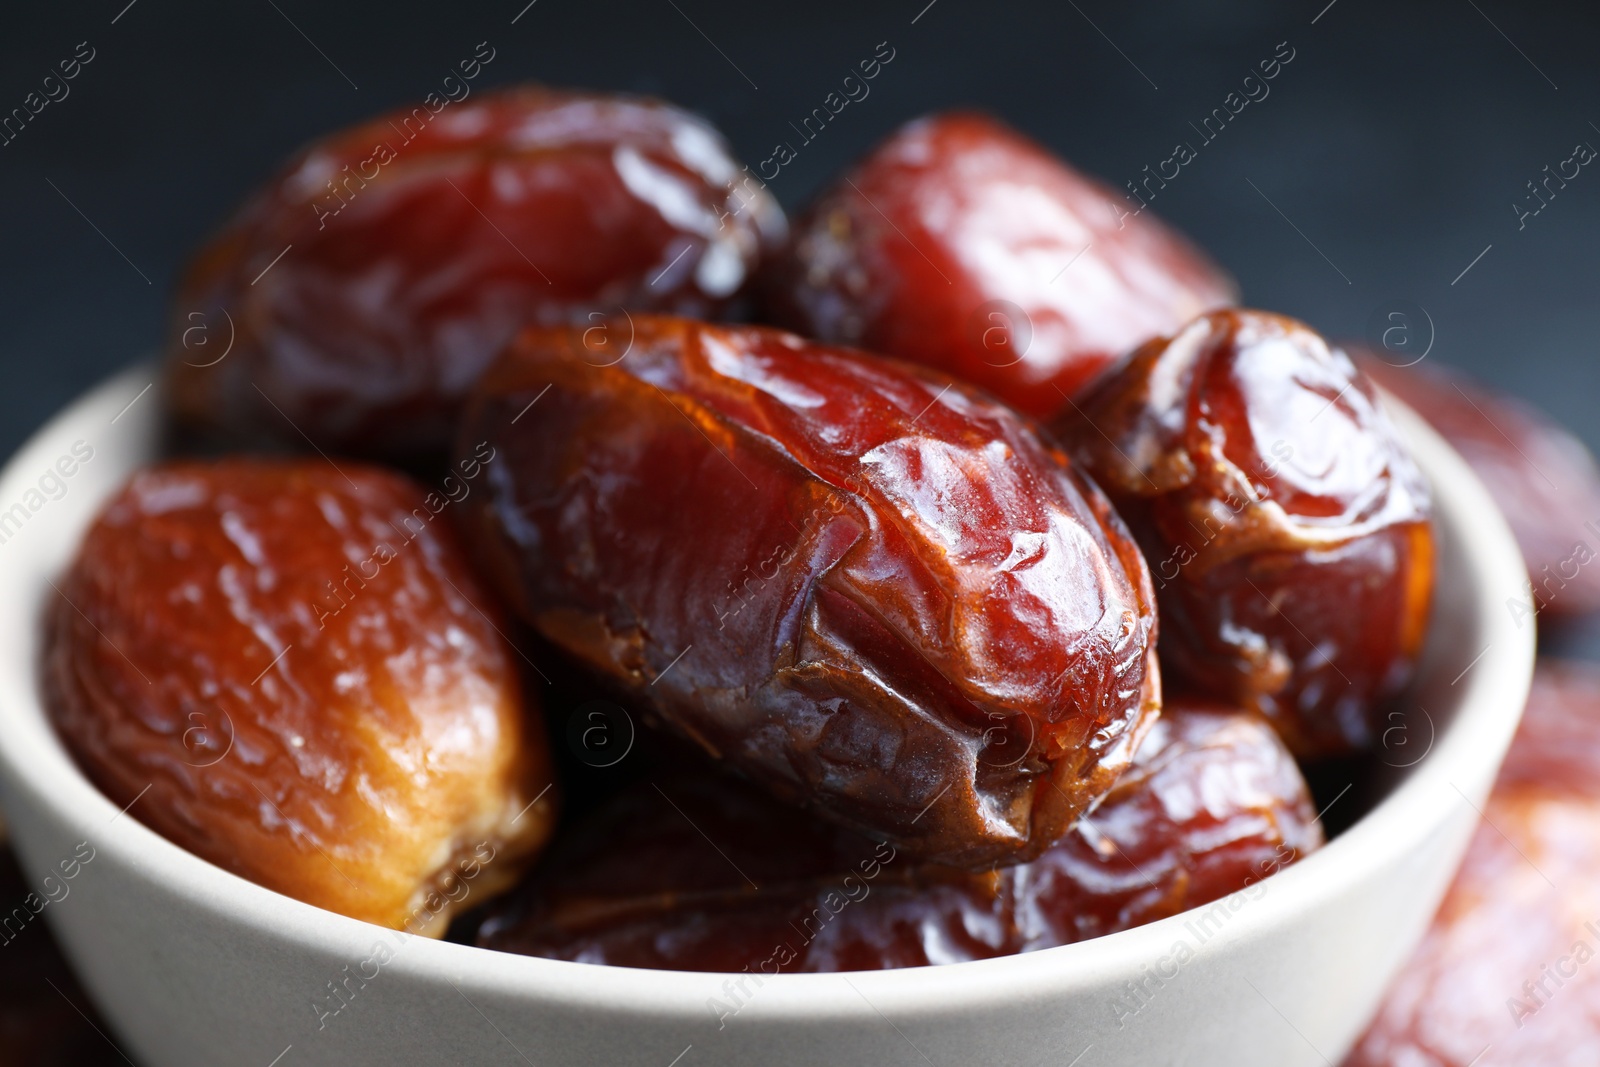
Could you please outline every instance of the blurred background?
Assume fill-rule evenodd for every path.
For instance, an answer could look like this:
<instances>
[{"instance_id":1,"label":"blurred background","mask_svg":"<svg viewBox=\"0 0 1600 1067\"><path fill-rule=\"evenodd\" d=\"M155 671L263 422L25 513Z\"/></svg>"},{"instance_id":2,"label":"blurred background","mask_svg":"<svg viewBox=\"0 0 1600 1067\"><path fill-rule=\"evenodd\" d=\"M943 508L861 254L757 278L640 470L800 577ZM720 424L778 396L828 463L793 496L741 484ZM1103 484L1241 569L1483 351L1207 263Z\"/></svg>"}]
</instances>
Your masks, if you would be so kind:
<instances>
[{"instance_id":1,"label":"blurred background","mask_svg":"<svg viewBox=\"0 0 1600 1067\"><path fill-rule=\"evenodd\" d=\"M800 150L769 188L791 209L888 131L921 112L967 105L989 109L1120 189L1190 140L1200 153L1152 204L1236 274L1248 303L1302 317L1331 335L1358 339L1391 308L1407 306L1420 342L1432 323L1430 359L1458 366L1534 401L1600 446L1591 400L1600 393L1600 303L1592 298L1600 255L1600 176L1584 169L1540 209L1529 188L1586 142L1600 146L1600 67L1592 61L1600 15L1593 5L1519 4L1501 0L1322 0L1150 3L912 0L752 4L710 0L498 0L494 3L311 4L303 0L243 0L225 5L149 0L96 0L68 5L12 6L0 19L0 115L10 114L64 58L93 54L68 89L0 147L0 452L8 453L62 404L120 366L149 356L161 342L167 295L190 250L298 145L330 129L424 96L483 40L496 54L474 87L525 80L661 95L709 116L752 165L789 140ZM883 41L895 55L871 89L807 145L791 129ZM1194 130L1264 58L1294 54L1270 87L1208 144Z\"/></svg>"},{"instance_id":2,"label":"blurred background","mask_svg":"<svg viewBox=\"0 0 1600 1067\"><path fill-rule=\"evenodd\" d=\"M1238 276L1247 304L1297 315L1336 338L1369 339L1400 323L1408 350L1531 400L1600 448L1597 271L1600 248L1600 170L1540 186L1560 164L1570 176L1578 146L1600 146L1600 11L1591 4L1519 4L1504 0L1313 0L1116 4L1106 0L897 0L752 4L714 0L499 0L493 3L311 3L306 0L243 0L225 5L154 0L95 0L69 5L12 6L0 16L0 117L11 115L65 61L79 62L78 75L28 122L0 127L0 448L7 455L67 401L122 366L151 357L163 340L167 296L190 251L289 153L313 136L424 96L484 41L495 55L473 89L523 80L660 95L708 116L752 165L788 141L800 151L768 187L791 210L892 128L925 111L972 106L990 110L1116 187L1143 178L1185 141L1200 150L1151 204ZM59 1016L63 1034L49 1038L61 1062L122 1061L77 1011L88 1004L40 941L45 960L4 974L0 1062L45 1062L49 1054L15 1039L29 1017ZM865 97L803 145L794 128L862 58L894 54ZM1280 74L1211 141L1197 129L1264 59L1286 60ZM1568 629L1545 640L1560 652L1600 659L1600 630ZM9 865L0 874L9 899L23 892Z\"/></svg>"}]
</instances>

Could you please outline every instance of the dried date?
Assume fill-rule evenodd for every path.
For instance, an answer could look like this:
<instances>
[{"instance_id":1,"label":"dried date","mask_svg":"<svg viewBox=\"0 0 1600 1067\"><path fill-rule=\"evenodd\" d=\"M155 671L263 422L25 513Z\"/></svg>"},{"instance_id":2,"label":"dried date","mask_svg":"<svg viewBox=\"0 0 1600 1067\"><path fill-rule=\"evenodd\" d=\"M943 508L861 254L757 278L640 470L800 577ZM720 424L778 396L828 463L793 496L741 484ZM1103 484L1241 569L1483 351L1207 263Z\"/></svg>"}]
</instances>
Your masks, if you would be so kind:
<instances>
[{"instance_id":1,"label":"dried date","mask_svg":"<svg viewBox=\"0 0 1600 1067\"><path fill-rule=\"evenodd\" d=\"M779 323L827 341L861 346L930 365L983 387L1031 416L1050 417L1110 362L1152 337L1172 332L1201 311L1235 302L1234 283L1187 241L1151 215L994 119L967 112L926 117L899 129L797 220L791 243L762 283L770 310Z\"/></svg>"},{"instance_id":2,"label":"dried date","mask_svg":"<svg viewBox=\"0 0 1600 1067\"><path fill-rule=\"evenodd\" d=\"M1032 425L976 391L931 372L770 330L634 315L626 358L601 359L581 329L529 330L486 375L468 408L463 440L486 441L502 455L466 514L478 555L538 633L665 723L779 795L921 856L981 867L1038 855L1111 785L1160 700L1153 655L1154 605L1143 560L1104 498Z\"/></svg>"},{"instance_id":3,"label":"dried date","mask_svg":"<svg viewBox=\"0 0 1600 1067\"><path fill-rule=\"evenodd\" d=\"M786 229L781 209L760 184L746 178L715 129L678 108L644 99L525 87L477 96L437 111L423 106L382 116L312 143L251 198L191 263L172 307L169 358L175 411L190 425L304 444L302 433L326 450L410 459L446 452L461 398L520 325L580 321L620 307L710 316L724 309Z\"/></svg>"},{"instance_id":4,"label":"dried date","mask_svg":"<svg viewBox=\"0 0 1600 1067\"><path fill-rule=\"evenodd\" d=\"M1434 550L1429 489L1367 381L1344 353L1295 320L1262 312L1225 310L1204 315L1171 337L1151 341L1095 386L1056 428L1126 518L1149 559L1161 607L1163 665L1195 686L1266 715L1302 758L1370 747L1375 707L1407 682L1426 631L1432 591Z\"/></svg>"},{"instance_id":5,"label":"dried date","mask_svg":"<svg viewBox=\"0 0 1600 1067\"><path fill-rule=\"evenodd\" d=\"M45 652L46 703L61 737L87 775L120 807L172 841L234 873L306 902L382 925L438 936L454 911L510 884L554 829L550 766L533 697L524 691L492 602L471 573L447 521L437 521L420 487L380 469L315 461L229 459L213 463L175 462L142 471L107 504L89 531L50 611Z\"/></svg>"},{"instance_id":6,"label":"dried date","mask_svg":"<svg viewBox=\"0 0 1600 1067\"><path fill-rule=\"evenodd\" d=\"M1053 947L1137 926L1238 893L1254 897L1258 881L1321 846L1322 838L1307 789L1292 758L1269 726L1256 716L1182 699L1164 711L1129 770L1097 811L1031 863L977 874L918 865L889 846L814 821L736 780L693 771L635 787L578 827L530 885L489 918L480 932L480 945L527 954L622 966L756 973L879 969L948 963Z\"/></svg>"}]
</instances>

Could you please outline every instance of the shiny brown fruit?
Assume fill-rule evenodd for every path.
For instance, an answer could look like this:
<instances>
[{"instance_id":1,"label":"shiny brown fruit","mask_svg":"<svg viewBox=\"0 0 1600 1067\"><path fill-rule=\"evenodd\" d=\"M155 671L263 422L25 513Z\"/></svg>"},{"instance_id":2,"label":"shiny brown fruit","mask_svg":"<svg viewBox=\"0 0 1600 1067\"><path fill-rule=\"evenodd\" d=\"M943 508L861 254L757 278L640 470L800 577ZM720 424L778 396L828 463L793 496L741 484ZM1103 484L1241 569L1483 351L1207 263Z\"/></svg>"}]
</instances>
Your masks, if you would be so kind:
<instances>
[{"instance_id":1,"label":"shiny brown fruit","mask_svg":"<svg viewBox=\"0 0 1600 1067\"><path fill-rule=\"evenodd\" d=\"M1600 673L1594 666L1541 661L1522 722L1462 866L1427 934L1382 1000L1376 1019L1345 1067L1527 1067L1584 1067L1600 1062L1600 888Z\"/></svg>"},{"instance_id":2,"label":"shiny brown fruit","mask_svg":"<svg viewBox=\"0 0 1600 1067\"><path fill-rule=\"evenodd\" d=\"M498 630L493 603L469 570L442 512L445 498L378 469L322 461L231 460L168 463L137 474L94 521L50 611L45 660L46 701L58 731L86 773L119 807L174 842L232 872L306 902L382 925L438 936L453 913L508 885L547 839L555 821L549 762L532 697L521 690L514 653Z\"/></svg>"},{"instance_id":3,"label":"shiny brown fruit","mask_svg":"<svg viewBox=\"0 0 1600 1067\"><path fill-rule=\"evenodd\" d=\"M1600 467L1586 446L1552 419L1514 397L1486 389L1462 375L1431 363L1402 369L1370 354L1357 359L1365 373L1416 411L1456 448L1484 483L1513 530L1529 570L1531 586L1512 610L1525 625L1536 614L1570 616L1600 610L1600 511Z\"/></svg>"},{"instance_id":4,"label":"shiny brown fruit","mask_svg":"<svg viewBox=\"0 0 1600 1067\"><path fill-rule=\"evenodd\" d=\"M1433 581L1434 545L1428 487L1366 380L1345 355L1295 320L1262 312L1228 310L1204 315L1172 337L1151 341L1100 382L1057 424L1058 432L1111 498L1136 535L1150 563L1161 607L1163 666L1212 694L1263 712L1302 758L1369 747L1375 707L1407 682L1426 633Z\"/></svg>"},{"instance_id":5,"label":"shiny brown fruit","mask_svg":"<svg viewBox=\"0 0 1600 1067\"><path fill-rule=\"evenodd\" d=\"M621 307L709 316L725 308L786 228L781 211L761 184L745 175L714 128L677 108L645 99L524 87L385 115L312 143L251 199L193 260L173 305L169 349L174 405L184 421L235 435L254 434L304 447L304 434L325 450L408 458L447 451L461 398L518 328L528 323L590 322Z\"/></svg>"},{"instance_id":6,"label":"shiny brown fruit","mask_svg":"<svg viewBox=\"0 0 1600 1067\"><path fill-rule=\"evenodd\" d=\"M857 345L936 367L980 386L1035 417L1050 417L1109 363L1148 339L1173 332L1201 311L1235 302L1234 283L1190 244L1132 201L1075 171L1048 151L995 120L972 112L925 117L899 129L818 199L796 225L791 243L765 282L769 305L779 323L826 341Z\"/></svg>"},{"instance_id":7,"label":"shiny brown fruit","mask_svg":"<svg viewBox=\"0 0 1600 1067\"><path fill-rule=\"evenodd\" d=\"M530 885L486 922L479 939L487 947L549 957L625 966L756 973L877 969L948 963L1052 947L1126 929L1239 893L1247 903L1262 878L1321 846L1322 837L1306 787L1292 758L1269 726L1255 716L1181 700L1164 712L1127 772L1098 811L1031 863L976 875L921 866L895 850L780 807L743 782L692 772L635 787L579 827ZM1194 938L1213 937L1230 911L1196 915Z\"/></svg>"},{"instance_id":8,"label":"shiny brown fruit","mask_svg":"<svg viewBox=\"0 0 1600 1067\"><path fill-rule=\"evenodd\" d=\"M930 372L766 329L634 316L624 358L597 355L582 329L528 331L484 378L467 414L463 441L485 440L500 453L484 493L467 501L478 554L538 633L674 729L785 799L928 858L977 867L1036 856L1112 785L1160 699L1153 654L1154 604L1142 558L1102 495L1031 425L974 390Z\"/></svg>"}]
</instances>

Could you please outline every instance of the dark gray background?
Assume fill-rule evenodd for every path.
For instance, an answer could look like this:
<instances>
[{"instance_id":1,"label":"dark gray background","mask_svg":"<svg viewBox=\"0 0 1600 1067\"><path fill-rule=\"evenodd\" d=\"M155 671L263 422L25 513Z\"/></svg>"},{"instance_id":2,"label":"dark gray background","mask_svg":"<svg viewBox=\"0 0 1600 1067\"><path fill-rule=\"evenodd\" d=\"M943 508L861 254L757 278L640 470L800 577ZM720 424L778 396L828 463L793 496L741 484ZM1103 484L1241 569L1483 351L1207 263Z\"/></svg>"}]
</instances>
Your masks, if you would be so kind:
<instances>
[{"instance_id":1,"label":"dark gray background","mask_svg":"<svg viewBox=\"0 0 1600 1067\"><path fill-rule=\"evenodd\" d=\"M1506 0L1318 0L1116 4L1103 0L1050 3L956 0L751 5L713 0L547 0L465 4L315 4L302 0L241 0L225 5L152 0L100 0L5 15L0 37L0 114L9 112L84 40L97 51L62 102L50 104L0 155L0 454L8 452L73 395L160 344L167 293L187 253L288 153L311 136L427 94L485 39L497 54L475 88L523 79L660 94L710 116L747 161L760 160L881 41L896 49L893 63L770 186L790 209L899 122L929 110L970 104L990 109L1117 186L1158 162L1256 66L1286 40L1295 53L1263 101L1249 105L1153 204L1238 275L1247 303L1297 315L1336 337L1362 337L1374 312L1400 300L1424 307L1437 330L1429 359L1457 365L1534 401L1600 445L1591 407L1600 372L1592 353L1600 307L1591 297L1600 255L1600 168L1588 168L1520 231L1511 204L1582 140L1600 145L1596 14L1591 5L1518 5Z\"/></svg>"}]
</instances>

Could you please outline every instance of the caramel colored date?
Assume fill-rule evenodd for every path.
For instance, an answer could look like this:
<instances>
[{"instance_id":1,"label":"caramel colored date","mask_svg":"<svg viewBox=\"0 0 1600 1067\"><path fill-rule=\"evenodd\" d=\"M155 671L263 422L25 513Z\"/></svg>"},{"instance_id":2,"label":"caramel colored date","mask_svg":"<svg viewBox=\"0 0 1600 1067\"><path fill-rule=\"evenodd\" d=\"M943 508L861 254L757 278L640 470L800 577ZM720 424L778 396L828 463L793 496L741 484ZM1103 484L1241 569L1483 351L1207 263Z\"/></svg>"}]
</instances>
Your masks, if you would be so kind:
<instances>
[{"instance_id":1,"label":"caramel colored date","mask_svg":"<svg viewBox=\"0 0 1600 1067\"><path fill-rule=\"evenodd\" d=\"M1600 567L1594 566L1600 547L1600 469L1586 445L1547 416L1512 397L1487 390L1461 375L1431 364L1401 369L1369 354L1360 360L1362 370L1416 411L1446 438L1481 478L1517 537L1530 575L1531 590L1516 611L1520 622L1538 613L1569 616L1600 610Z\"/></svg>"},{"instance_id":2,"label":"caramel colored date","mask_svg":"<svg viewBox=\"0 0 1600 1067\"><path fill-rule=\"evenodd\" d=\"M648 100L527 87L472 96L435 113L425 106L384 115L311 144L248 202L193 261L172 307L169 363L176 411L190 424L304 444L302 433L327 450L412 459L447 451L461 399L487 364L525 323L590 322L620 307L710 316L725 308L786 228L782 212L758 182L732 186L741 169L710 125L674 107Z\"/></svg>"},{"instance_id":3,"label":"caramel colored date","mask_svg":"<svg viewBox=\"0 0 1600 1067\"><path fill-rule=\"evenodd\" d=\"M87 775L120 807L173 842L234 873L308 903L382 925L438 936L453 912L509 885L552 832L554 817L549 760L533 700L523 692L512 653L489 614L493 603L471 573L445 521L435 521L418 486L381 470L325 462L230 459L214 463L174 462L138 473L94 521L51 609L45 657L46 700L58 732Z\"/></svg>"},{"instance_id":4,"label":"caramel colored date","mask_svg":"<svg viewBox=\"0 0 1600 1067\"><path fill-rule=\"evenodd\" d=\"M1600 672L1594 666L1541 661L1523 720L1464 862L1429 931L1383 999L1376 1019L1345 1067L1589 1067L1600 1059L1600 883Z\"/></svg>"},{"instance_id":5,"label":"caramel colored date","mask_svg":"<svg viewBox=\"0 0 1600 1067\"><path fill-rule=\"evenodd\" d=\"M1425 635L1433 584L1434 548L1428 488L1365 378L1343 354L1299 322L1263 312L1229 310L1204 315L1172 337L1151 341L1097 385L1057 427L1133 529L1151 565L1161 607L1163 665L1191 684L1267 716L1303 758L1370 746L1375 706L1406 683Z\"/></svg>"},{"instance_id":6,"label":"caramel colored date","mask_svg":"<svg viewBox=\"0 0 1600 1067\"><path fill-rule=\"evenodd\" d=\"M1031 416L1050 417L1111 361L1151 338L1173 332L1199 312L1235 302L1234 284L1188 242L1130 200L1075 171L1041 147L988 116L955 112L917 120L893 134L807 211L765 285L771 310L780 323L827 341L858 345L936 367L985 388Z\"/></svg>"},{"instance_id":7,"label":"caramel colored date","mask_svg":"<svg viewBox=\"0 0 1600 1067\"><path fill-rule=\"evenodd\" d=\"M948 963L1047 948L1127 929L1237 893L1253 898L1258 880L1320 846L1322 837L1304 780L1274 731L1257 717L1188 701L1167 709L1139 749L1135 764L1096 812L1031 863L979 875L920 866L888 845L869 841L780 807L742 782L690 773L627 792L578 829L528 888L486 922L479 943L525 954L625 966L757 973L878 969Z\"/></svg>"},{"instance_id":8,"label":"caramel colored date","mask_svg":"<svg viewBox=\"0 0 1600 1067\"><path fill-rule=\"evenodd\" d=\"M1103 496L1028 423L976 391L927 371L766 329L637 316L602 343L581 329L528 331L485 377L467 412L463 441L488 441L502 456L468 506L478 553L536 631L683 735L779 795L912 853L958 865L984 866L1036 856L1111 786L1160 701L1153 654L1154 602L1143 560ZM626 339L625 359L607 354Z\"/></svg>"}]
</instances>

